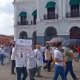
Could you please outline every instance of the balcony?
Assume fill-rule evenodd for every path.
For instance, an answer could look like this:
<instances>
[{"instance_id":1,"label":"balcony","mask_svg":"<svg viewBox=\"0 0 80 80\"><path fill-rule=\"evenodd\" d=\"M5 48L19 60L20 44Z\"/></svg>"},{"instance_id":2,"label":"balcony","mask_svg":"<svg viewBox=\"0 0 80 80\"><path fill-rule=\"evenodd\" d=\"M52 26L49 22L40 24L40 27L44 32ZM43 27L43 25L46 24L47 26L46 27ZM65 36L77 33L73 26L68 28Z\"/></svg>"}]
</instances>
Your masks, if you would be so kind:
<instances>
[{"instance_id":1,"label":"balcony","mask_svg":"<svg viewBox=\"0 0 80 80\"><path fill-rule=\"evenodd\" d=\"M36 21L31 21L31 25L36 25Z\"/></svg>"},{"instance_id":2,"label":"balcony","mask_svg":"<svg viewBox=\"0 0 80 80\"><path fill-rule=\"evenodd\" d=\"M29 22L27 21L22 22L18 21L17 24L18 25L28 25Z\"/></svg>"},{"instance_id":3,"label":"balcony","mask_svg":"<svg viewBox=\"0 0 80 80\"><path fill-rule=\"evenodd\" d=\"M54 19L58 19L58 14L51 14L53 15L44 14L44 20Z\"/></svg>"},{"instance_id":4,"label":"balcony","mask_svg":"<svg viewBox=\"0 0 80 80\"><path fill-rule=\"evenodd\" d=\"M67 12L66 14L66 18L75 18L80 17L80 13L78 13L76 12L71 14L71 12Z\"/></svg>"}]
</instances>

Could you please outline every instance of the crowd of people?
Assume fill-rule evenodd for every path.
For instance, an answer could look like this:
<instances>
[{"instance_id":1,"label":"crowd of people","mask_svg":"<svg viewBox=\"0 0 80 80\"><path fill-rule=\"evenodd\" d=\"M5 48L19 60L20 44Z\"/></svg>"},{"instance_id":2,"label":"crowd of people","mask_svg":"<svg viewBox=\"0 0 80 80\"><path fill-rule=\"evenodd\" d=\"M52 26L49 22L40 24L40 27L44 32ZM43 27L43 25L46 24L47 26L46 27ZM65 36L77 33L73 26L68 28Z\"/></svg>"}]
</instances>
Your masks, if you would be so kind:
<instances>
[{"instance_id":1,"label":"crowd of people","mask_svg":"<svg viewBox=\"0 0 80 80\"><path fill-rule=\"evenodd\" d=\"M10 61L10 59L12 52L13 44L12 43L8 43L6 44L2 43L0 46L0 61L1 65L4 65L5 63ZM5 59L6 59L6 60L5 61Z\"/></svg>"},{"instance_id":2,"label":"crowd of people","mask_svg":"<svg viewBox=\"0 0 80 80\"><path fill-rule=\"evenodd\" d=\"M78 80L78 79L73 70L73 66L72 63L74 59L76 62L79 61L80 57L80 47L79 45L75 46L73 46L74 48L77 52L79 54L77 58L76 59L74 55L74 51L72 47L72 46L65 47L63 52L63 49L62 44L63 43L59 42L55 44L48 44L44 47L39 44L39 43L35 45L32 46L32 51L30 53L26 54L26 52L16 52L15 45L15 44L7 46L8 51L4 48L6 48L6 46L1 45L0 48L0 56L1 56L0 60L2 65L4 65L4 55L2 55L6 53L5 52L9 53L10 56L8 57L11 58L11 74L16 74L17 76L17 80L26 80L26 79L29 74L29 80L35 80L35 77L43 77L43 75L41 75L41 70L43 67L44 71L50 72L52 69L53 67L54 69L54 75L53 80L57 80L59 75L61 76L62 80L68 80L67 77L68 72L70 72L71 76L72 76L73 80ZM15 71L16 68L16 73Z\"/></svg>"}]
</instances>

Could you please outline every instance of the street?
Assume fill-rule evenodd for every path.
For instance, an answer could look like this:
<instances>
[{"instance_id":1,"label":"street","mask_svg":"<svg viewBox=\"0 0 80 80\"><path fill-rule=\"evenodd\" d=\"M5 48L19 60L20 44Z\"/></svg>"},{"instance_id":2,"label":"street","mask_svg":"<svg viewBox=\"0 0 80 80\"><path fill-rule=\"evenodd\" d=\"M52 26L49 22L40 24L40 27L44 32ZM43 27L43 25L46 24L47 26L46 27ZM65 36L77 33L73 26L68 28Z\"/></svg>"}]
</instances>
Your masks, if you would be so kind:
<instances>
[{"instance_id":1,"label":"street","mask_svg":"<svg viewBox=\"0 0 80 80\"><path fill-rule=\"evenodd\" d=\"M13 76L10 72L11 67L11 63L9 62L10 63L6 63L6 64L2 66L1 64L0 67L0 80L16 80L16 74L14 75ZM42 73L40 74L44 76L39 78L35 77L36 80L52 80L53 78L54 68L52 72L50 72L44 71L42 68ZM75 62L74 60L73 64L74 68L74 71L78 78L79 78L80 78L80 60L79 62ZM70 76L68 72L68 80L72 80L71 75ZM29 76L28 78L25 80L29 80ZM61 80L59 76L58 80ZM79 79L79 80L80 80L80 79Z\"/></svg>"}]
</instances>

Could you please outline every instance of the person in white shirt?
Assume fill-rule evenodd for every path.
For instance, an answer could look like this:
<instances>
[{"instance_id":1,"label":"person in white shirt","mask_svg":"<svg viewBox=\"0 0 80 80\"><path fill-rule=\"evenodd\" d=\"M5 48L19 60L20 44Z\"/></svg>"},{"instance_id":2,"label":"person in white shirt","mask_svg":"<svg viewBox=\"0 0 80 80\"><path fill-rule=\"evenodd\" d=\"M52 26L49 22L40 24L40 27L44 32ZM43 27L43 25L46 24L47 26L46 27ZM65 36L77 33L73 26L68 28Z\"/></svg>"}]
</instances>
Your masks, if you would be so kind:
<instances>
[{"instance_id":1,"label":"person in white shirt","mask_svg":"<svg viewBox=\"0 0 80 80\"><path fill-rule=\"evenodd\" d=\"M54 68L55 72L54 71L54 76L53 80L57 80L59 75L61 76L62 80L66 80L64 68L64 60L62 54L60 50L62 49L62 44L60 42L56 44L56 49L54 51L54 58L55 64Z\"/></svg>"},{"instance_id":2,"label":"person in white shirt","mask_svg":"<svg viewBox=\"0 0 80 80\"><path fill-rule=\"evenodd\" d=\"M13 44L12 52L11 57L11 63L12 61L11 68L11 74L15 74L14 70L15 68L15 58L14 54L15 50L15 44Z\"/></svg>"},{"instance_id":3,"label":"person in white shirt","mask_svg":"<svg viewBox=\"0 0 80 80\"><path fill-rule=\"evenodd\" d=\"M30 80L35 80L34 77L35 77L36 69L36 63L37 65L36 60L36 53L34 51L34 45L33 47L33 51L32 49L31 53L27 54L27 69L29 70L29 74Z\"/></svg>"},{"instance_id":4,"label":"person in white shirt","mask_svg":"<svg viewBox=\"0 0 80 80\"><path fill-rule=\"evenodd\" d=\"M2 45L0 48L1 60L1 65L4 65L4 58L5 54L4 47Z\"/></svg>"},{"instance_id":5,"label":"person in white shirt","mask_svg":"<svg viewBox=\"0 0 80 80\"><path fill-rule=\"evenodd\" d=\"M40 45L39 44L37 45L36 46L35 52L37 56L37 77L41 77L41 68L43 65L43 59L42 52L40 48Z\"/></svg>"},{"instance_id":6,"label":"person in white shirt","mask_svg":"<svg viewBox=\"0 0 80 80\"><path fill-rule=\"evenodd\" d=\"M17 76L17 80L26 80L27 75L28 75L26 67L26 62L27 64L26 60L27 58L26 53L22 52L17 52L15 48L14 58L15 56L16 69Z\"/></svg>"}]
</instances>

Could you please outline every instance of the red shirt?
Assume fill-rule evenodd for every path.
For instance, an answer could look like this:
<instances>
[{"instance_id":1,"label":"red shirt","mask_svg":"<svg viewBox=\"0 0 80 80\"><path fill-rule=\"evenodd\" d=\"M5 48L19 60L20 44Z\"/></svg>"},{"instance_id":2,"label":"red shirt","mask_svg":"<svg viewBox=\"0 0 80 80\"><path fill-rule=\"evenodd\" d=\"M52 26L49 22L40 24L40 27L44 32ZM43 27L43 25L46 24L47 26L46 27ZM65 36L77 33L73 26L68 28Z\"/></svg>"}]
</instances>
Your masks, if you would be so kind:
<instances>
[{"instance_id":1,"label":"red shirt","mask_svg":"<svg viewBox=\"0 0 80 80\"><path fill-rule=\"evenodd\" d=\"M77 51L80 55L80 47L79 47L75 49L77 50Z\"/></svg>"}]
</instances>

